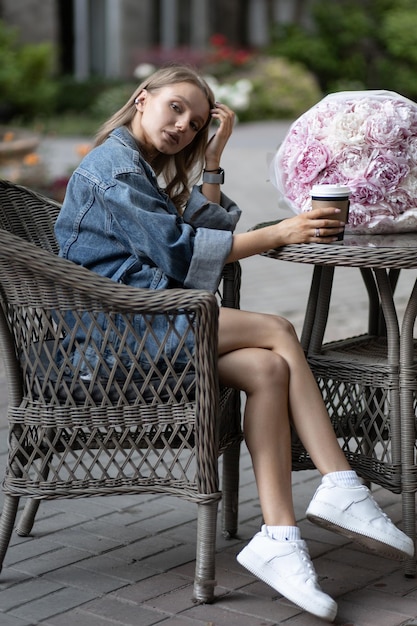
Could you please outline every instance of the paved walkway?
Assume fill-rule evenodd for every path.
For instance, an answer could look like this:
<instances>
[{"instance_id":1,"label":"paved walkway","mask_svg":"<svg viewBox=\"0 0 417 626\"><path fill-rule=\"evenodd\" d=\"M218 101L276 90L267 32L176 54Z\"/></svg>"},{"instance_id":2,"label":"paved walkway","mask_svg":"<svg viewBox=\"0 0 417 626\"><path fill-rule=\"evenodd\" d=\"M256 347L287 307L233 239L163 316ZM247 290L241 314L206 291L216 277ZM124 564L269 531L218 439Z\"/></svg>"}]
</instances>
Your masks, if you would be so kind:
<instances>
[{"instance_id":1,"label":"paved walkway","mask_svg":"<svg viewBox=\"0 0 417 626\"><path fill-rule=\"evenodd\" d=\"M113 626L275 626L312 626L325 623L303 612L242 569L234 556L259 528L261 521L259 505L248 453L244 448L241 459L241 473L239 538L227 541L218 533L217 581L216 602L211 605L195 605L191 599L195 548L195 506L166 496L116 497L42 503L32 538L13 538L0 579L0 626ZM346 626L417 626L417 579L406 579L399 564L366 553L349 542L314 526L305 520L305 510L319 480L316 472L294 472L295 509L302 533L309 545L323 589L337 599L340 608L335 624ZM226 176L225 191L243 207L244 213L239 228L242 232L257 222L274 219L286 214L279 206L275 190L267 180L267 155L274 152L289 126L286 122L237 126L223 160ZM243 261L242 308L284 314L300 331L311 275L311 268L257 257ZM366 294L354 270L338 270L326 339L335 339L364 331L366 326ZM43 141L41 152L57 175L77 162L75 147L84 140L48 140ZM7 444L6 407L6 387L3 373L0 368L0 471L4 466ZM375 494L380 504L396 523L401 524L401 498L377 487ZM398 286L397 297L401 308L413 276L405 271ZM344 314L348 303L349 315Z\"/></svg>"}]
</instances>

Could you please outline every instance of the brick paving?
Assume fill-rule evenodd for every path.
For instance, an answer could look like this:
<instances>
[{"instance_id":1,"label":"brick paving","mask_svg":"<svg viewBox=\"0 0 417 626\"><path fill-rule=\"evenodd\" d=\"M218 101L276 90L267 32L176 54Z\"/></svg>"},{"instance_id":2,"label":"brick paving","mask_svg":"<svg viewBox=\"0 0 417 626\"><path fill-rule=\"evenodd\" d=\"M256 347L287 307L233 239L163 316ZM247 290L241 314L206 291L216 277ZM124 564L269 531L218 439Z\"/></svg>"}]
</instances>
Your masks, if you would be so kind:
<instances>
[{"instance_id":1,"label":"brick paving","mask_svg":"<svg viewBox=\"0 0 417 626\"><path fill-rule=\"evenodd\" d=\"M175 498L156 496L131 496L42 502L31 538L20 538L14 535L0 578L0 626L113 626L234 626L315 626L324 622L302 611L244 570L235 560L235 555L260 527L261 517L249 456L243 446L241 458L241 478L238 539L227 540L218 532L217 544L216 601L210 605L199 605L192 602L196 525L194 505ZM319 480L317 471L306 471L293 474L296 515L314 561L323 589L337 599L339 612L335 623L341 626L417 626L417 579L405 578L400 564L364 552L352 543L311 524L305 518L305 510ZM286 213L279 206L275 190L267 180L266 156L274 151L289 126L283 122L237 126L223 160L226 176L225 191L245 209L239 228L242 232L257 222L281 217ZM243 261L242 308L283 314L301 328L312 268L257 257ZM366 327L366 294L355 270L338 268L326 339L335 339L364 331ZM40 150L58 172L74 163L76 140L45 140ZM0 367L0 472L4 467L7 445L6 407L7 395L4 373ZM401 526L401 497L376 487L375 496L385 511ZM400 310L414 277L412 272L404 272L397 289ZM348 302L350 315L344 314Z\"/></svg>"}]
</instances>

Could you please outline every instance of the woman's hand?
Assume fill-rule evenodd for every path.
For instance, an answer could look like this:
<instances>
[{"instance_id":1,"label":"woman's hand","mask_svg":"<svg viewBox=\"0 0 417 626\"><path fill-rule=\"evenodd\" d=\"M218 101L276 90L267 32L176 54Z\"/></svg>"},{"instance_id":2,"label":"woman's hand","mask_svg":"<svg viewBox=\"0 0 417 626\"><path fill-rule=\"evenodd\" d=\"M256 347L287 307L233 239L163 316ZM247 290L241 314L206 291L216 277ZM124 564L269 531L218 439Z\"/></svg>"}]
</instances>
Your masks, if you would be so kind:
<instances>
[{"instance_id":1,"label":"woman's hand","mask_svg":"<svg viewBox=\"0 0 417 626\"><path fill-rule=\"evenodd\" d=\"M211 110L211 117L219 122L219 124L215 133L208 142L205 155L205 170L214 170L220 167L221 156L226 144L232 133L235 119L235 114L230 108L223 104L216 102L215 108Z\"/></svg>"},{"instance_id":2,"label":"woman's hand","mask_svg":"<svg viewBox=\"0 0 417 626\"><path fill-rule=\"evenodd\" d=\"M340 209L331 207L320 208L299 214L291 218L285 219L280 222L276 225L277 247L288 244L299 243L330 243L337 240L338 233L343 232L345 224L339 218Z\"/></svg>"}]
</instances>

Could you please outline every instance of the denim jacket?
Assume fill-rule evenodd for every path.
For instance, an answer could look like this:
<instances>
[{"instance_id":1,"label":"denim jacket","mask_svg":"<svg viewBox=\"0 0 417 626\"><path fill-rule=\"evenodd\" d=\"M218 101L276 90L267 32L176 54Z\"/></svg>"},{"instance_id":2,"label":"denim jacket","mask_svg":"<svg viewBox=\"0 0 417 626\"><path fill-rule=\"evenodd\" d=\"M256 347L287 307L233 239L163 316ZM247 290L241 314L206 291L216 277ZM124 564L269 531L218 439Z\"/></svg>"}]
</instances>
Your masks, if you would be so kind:
<instances>
[{"instance_id":1,"label":"denim jacket","mask_svg":"<svg viewBox=\"0 0 417 626\"><path fill-rule=\"evenodd\" d=\"M140 153L137 143L124 126L113 131L105 142L91 151L83 160L70 179L65 198L55 229L61 256L115 281L142 288L159 289L179 287L206 289L215 292L219 284L223 267L232 245L232 233L240 216L240 209L222 193L220 205L208 201L198 186L194 186L182 217L164 191L159 187L155 173ZM97 358L86 345L82 355L77 351L73 354L73 364L81 367L84 377L88 379ZM155 337L164 337L167 331L166 320L161 316L153 321ZM169 357L175 352L178 341L176 332L172 332L165 349ZM145 331L145 321L138 315L135 324L139 338ZM153 357L157 352L158 346L150 336L146 348ZM188 321L177 319L177 332L181 335ZM181 351L178 356L178 365L186 360L186 351ZM192 351L193 339L191 334L186 346ZM129 349L135 351L136 344L133 338ZM111 350L107 361L111 368ZM77 335L78 342L82 343L84 338ZM99 332L95 339L96 343L100 342Z\"/></svg>"},{"instance_id":2,"label":"denim jacket","mask_svg":"<svg viewBox=\"0 0 417 626\"><path fill-rule=\"evenodd\" d=\"M153 170L143 158L133 137L124 126L115 130L105 142L87 155L70 179L62 209L56 224L56 233L62 256L114 280L138 287L155 289L172 287L203 288L214 292L218 286L224 264L232 246L232 233L240 216L240 209L222 193L221 205L209 202L197 186L193 188L187 205L181 218L167 195L160 188Z\"/></svg>"}]
</instances>

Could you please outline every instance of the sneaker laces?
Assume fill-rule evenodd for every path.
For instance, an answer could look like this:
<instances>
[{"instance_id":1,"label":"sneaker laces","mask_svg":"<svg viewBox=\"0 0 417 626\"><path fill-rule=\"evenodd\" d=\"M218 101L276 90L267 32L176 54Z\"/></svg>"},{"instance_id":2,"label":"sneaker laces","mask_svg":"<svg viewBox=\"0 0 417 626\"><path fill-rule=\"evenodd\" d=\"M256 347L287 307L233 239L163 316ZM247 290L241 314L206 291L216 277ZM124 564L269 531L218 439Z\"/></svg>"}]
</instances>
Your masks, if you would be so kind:
<instances>
[{"instance_id":1,"label":"sneaker laces","mask_svg":"<svg viewBox=\"0 0 417 626\"><path fill-rule=\"evenodd\" d=\"M318 579L317 574L314 567L308 550L307 545L304 540L300 540L293 543L296 548L304 565L304 566L308 573L308 581L312 581L316 586L318 583Z\"/></svg>"},{"instance_id":2,"label":"sneaker laces","mask_svg":"<svg viewBox=\"0 0 417 626\"><path fill-rule=\"evenodd\" d=\"M374 506L376 510L387 522L392 523L390 519L386 513L382 510L380 506L374 498L370 490L365 486L363 486L364 489L368 497ZM372 519L377 519L377 517L376 517Z\"/></svg>"}]
</instances>

